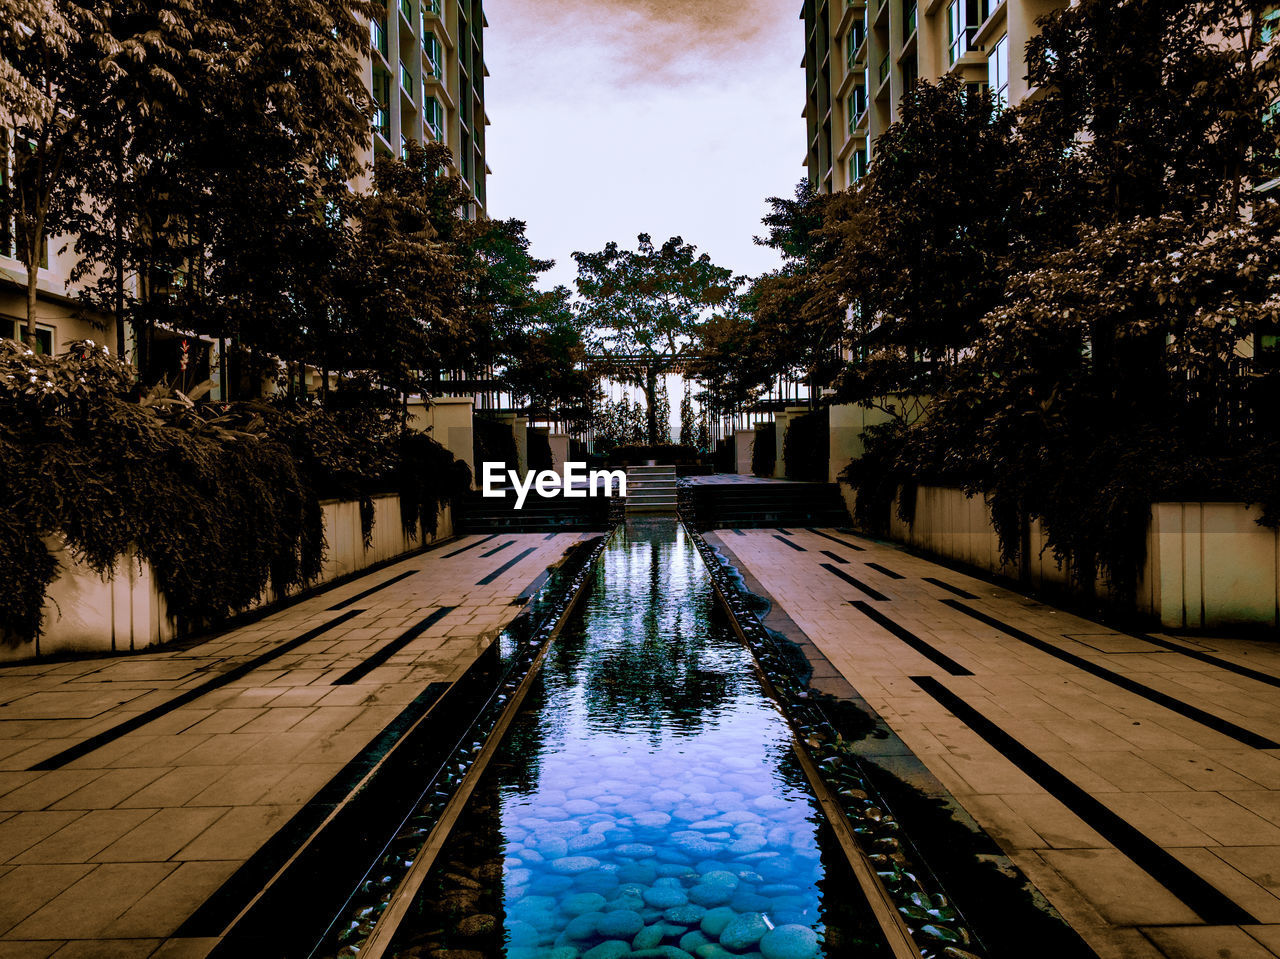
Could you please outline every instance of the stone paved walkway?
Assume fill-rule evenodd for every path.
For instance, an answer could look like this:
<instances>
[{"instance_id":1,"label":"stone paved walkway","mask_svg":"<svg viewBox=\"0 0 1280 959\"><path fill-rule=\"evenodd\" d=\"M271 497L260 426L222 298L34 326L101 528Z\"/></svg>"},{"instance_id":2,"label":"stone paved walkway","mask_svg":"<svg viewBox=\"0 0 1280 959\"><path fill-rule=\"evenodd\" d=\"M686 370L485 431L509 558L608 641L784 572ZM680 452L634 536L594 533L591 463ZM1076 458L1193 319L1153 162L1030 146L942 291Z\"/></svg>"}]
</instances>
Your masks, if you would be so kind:
<instances>
[{"instance_id":1,"label":"stone paved walkway","mask_svg":"<svg viewBox=\"0 0 1280 959\"><path fill-rule=\"evenodd\" d=\"M843 676L918 756L1100 955L1109 959L1261 959L1280 952L1280 641L1123 634L884 544L840 532L793 530L720 531L707 536L756 579Z\"/></svg>"},{"instance_id":2,"label":"stone paved walkway","mask_svg":"<svg viewBox=\"0 0 1280 959\"><path fill-rule=\"evenodd\" d=\"M467 536L204 642L140 655L0 667L0 957L199 957L209 952L218 939L170 939L176 929L431 684L457 680L520 608L516 599L579 538L578 534Z\"/></svg>"}]
</instances>

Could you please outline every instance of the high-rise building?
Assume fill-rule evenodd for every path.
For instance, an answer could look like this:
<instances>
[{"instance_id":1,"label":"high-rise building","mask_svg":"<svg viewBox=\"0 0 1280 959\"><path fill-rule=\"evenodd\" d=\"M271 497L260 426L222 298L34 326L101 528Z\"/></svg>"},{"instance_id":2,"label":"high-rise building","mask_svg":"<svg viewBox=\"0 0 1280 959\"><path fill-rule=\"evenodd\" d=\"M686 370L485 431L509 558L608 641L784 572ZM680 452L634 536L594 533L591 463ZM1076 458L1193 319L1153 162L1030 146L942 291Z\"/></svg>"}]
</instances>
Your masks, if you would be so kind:
<instances>
[{"instance_id":1,"label":"high-rise building","mask_svg":"<svg viewBox=\"0 0 1280 959\"><path fill-rule=\"evenodd\" d=\"M365 79L375 102L375 120L366 160L380 154L400 155L411 140L444 142L450 149L458 172L469 186L476 205L472 215L482 214L486 204L485 138L488 121L484 108L484 79L487 75L484 61L483 30L487 26L481 0L387 0L383 15L370 23L370 50Z\"/></svg>"},{"instance_id":2,"label":"high-rise building","mask_svg":"<svg viewBox=\"0 0 1280 959\"><path fill-rule=\"evenodd\" d=\"M919 78L935 80L952 74L973 87L990 89L1003 104L1016 104L1031 94L1026 79L1025 47L1042 16L1068 5L1068 0L805 0L802 12L806 34L804 65L806 76L807 165L810 182L821 192L835 192L848 188L867 172L878 136L897 119L901 95Z\"/></svg>"}]
</instances>

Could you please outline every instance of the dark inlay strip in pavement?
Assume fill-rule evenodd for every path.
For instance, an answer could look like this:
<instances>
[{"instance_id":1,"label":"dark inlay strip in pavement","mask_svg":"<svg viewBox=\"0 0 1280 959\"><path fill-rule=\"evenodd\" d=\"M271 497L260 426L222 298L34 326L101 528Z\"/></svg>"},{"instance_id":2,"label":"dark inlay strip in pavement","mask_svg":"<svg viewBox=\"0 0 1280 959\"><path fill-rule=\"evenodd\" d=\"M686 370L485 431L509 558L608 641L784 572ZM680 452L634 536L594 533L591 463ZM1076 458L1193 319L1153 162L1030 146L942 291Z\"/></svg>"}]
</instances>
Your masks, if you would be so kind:
<instances>
[{"instance_id":1,"label":"dark inlay strip in pavement","mask_svg":"<svg viewBox=\"0 0 1280 959\"><path fill-rule=\"evenodd\" d=\"M805 548L780 535L775 534L774 538L797 551L807 551Z\"/></svg>"},{"instance_id":2,"label":"dark inlay strip in pavement","mask_svg":"<svg viewBox=\"0 0 1280 959\"><path fill-rule=\"evenodd\" d=\"M1061 649L1048 641L1042 640L955 600L947 599L943 603L1024 643L1117 686L1256 749L1280 749L1280 743L1182 701L1137 681Z\"/></svg>"},{"instance_id":3,"label":"dark inlay strip in pavement","mask_svg":"<svg viewBox=\"0 0 1280 959\"><path fill-rule=\"evenodd\" d=\"M978 599L979 597L959 587L954 586L936 578L930 577L924 577L923 581L939 587L965 599Z\"/></svg>"},{"instance_id":4,"label":"dark inlay strip in pavement","mask_svg":"<svg viewBox=\"0 0 1280 959\"><path fill-rule=\"evenodd\" d=\"M911 680L991 746L1150 875L1210 925L1245 925L1259 922L1250 913L1133 826L1019 742L933 677L915 675Z\"/></svg>"},{"instance_id":5,"label":"dark inlay strip in pavement","mask_svg":"<svg viewBox=\"0 0 1280 959\"><path fill-rule=\"evenodd\" d=\"M775 528L779 534L781 534L784 536L789 536L794 535L789 530L782 528Z\"/></svg>"},{"instance_id":6,"label":"dark inlay strip in pavement","mask_svg":"<svg viewBox=\"0 0 1280 959\"><path fill-rule=\"evenodd\" d=\"M746 533L741 529L735 528L730 531L739 536L745 537Z\"/></svg>"},{"instance_id":7,"label":"dark inlay strip in pavement","mask_svg":"<svg viewBox=\"0 0 1280 959\"><path fill-rule=\"evenodd\" d=\"M181 937L214 937L220 935L235 918L297 852L324 822L424 714L442 698L452 684L436 682L431 684L407 706L368 744L317 792L315 796L275 833L243 864L192 914L182 923L175 935Z\"/></svg>"},{"instance_id":8,"label":"dark inlay strip in pavement","mask_svg":"<svg viewBox=\"0 0 1280 959\"><path fill-rule=\"evenodd\" d=\"M529 547L477 582L477 585L487 585L491 583L526 557L535 552L535 547Z\"/></svg>"},{"instance_id":9,"label":"dark inlay strip in pavement","mask_svg":"<svg viewBox=\"0 0 1280 959\"><path fill-rule=\"evenodd\" d=\"M1189 649L1176 643L1144 633L1134 633L1133 636L1156 646L1185 655L1191 658L1274 687L1280 687L1280 677L1259 671L1243 665L1200 651Z\"/></svg>"},{"instance_id":10,"label":"dark inlay strip in pavement","mask_svg":"<svg viewBox=\"0 0 1280 959\"><path fill-rule=\"evenodd\" d=\"M443 606L433 611L421 621L411 627L398 637L386 643L362 662L334 681L332 685L346 685L355 683L374 669L384 664L393 655L402 649L450 612L457 608L452 606Z\"/></svg>"},{"instance_id":11,"label":"dark inlay strip in pavement","mask_svg":"<svg viewBox=\"0 0 1280 959\"><path fill-rule=\"evenodd\" d=\"M486 558L492 556L514 544L514 539L501 544L493 549L481 554L482 558Z\"/></svg>"},{"instance_id":12,"label":"dark inlay strip in pavement","mask_svg":"<svg viewBox=\"0 0 1280 959\"><path fill-rule=\"evenodd\" d=\"M420 571L418 570L408 570L342 601L329 607L326 611L334 611L345 608Z\"/></svg>"},{"instance_id":13,"label":"dark inlay strip in pavement","mask_svg":"<svg viewBox=\"0 0 1280 959\"><path fill-rule=\"evenodd\" d=\"M863 547L857 545L823 532L814 528L805 528L807 532L837 543L855 551L865 551Z\"/></svg>"},{"instance_id":14,"label":"dark inlay strip in pavement","mask_svg":"<svg viewBox=\"0 0 1280 959\"><path fill-rule=\"evenodd\" d=\"M210 679L191 688L170 700L109 728L30 767L31 771L40 771L58 769L77 759L82 757L209 693L241 678L256 669L364 612L362 609L350 610Z\"/></svg>"},{"instance_id":15,"label":"dark inlay strip in pavement","mask_svg":"<svg viewBox=\"0 0 1280 959\"><path fill-rule=\"evenodd\" d=\"M879 601L887 601L888 597L863 582L839 569L831 564L823 563L822 567L848 583L854 586L866 594L873 599Z\"/></svg>"},{"instance_id":16,"label":"dark inlay strip in pavement","mask_svg":"<svg viewBox=\"0 0 1280 959\"><path fill-rule=\"evenodd\" d=\"M887 617L868 604L862 601L852 601L851 605L879 625L922 655L954 676L973 676L972 672L958 663L929 643Z\"/></svg>"},{"instance_id":17,"label":"dark inlay strip in pavement","mask_svg":"<svg viewBox=\"0 0 1280 959\"><path fill-rule=\"evenodd\" d=\"M544 537L544 541L548 541L552 539L559 534L555 532L552 532L545 535Z\"/></svg>"},{"instance_id":18,"label":"dark inlay strip in pavement","mask_svg":"<svg viewBox=\"0 0 1280 959\"><path fill-rule=\"evenodd\" d=\"M899 580L904 578L904 576L888 568L876 563L866 563L868 567L892 579Z\"/></svg>"},{"instance_id":19,"label":"dark inlay strip in pavement","mask_svg":"<svg viewBox=\"0 0 1280 959\"><path fill-rule=\"evenodd\" d=\"M843 565L847 565L849 561L830 551L822 550L821 554L833 560L837 563Z\"/></svg>"},{"instance_id":20,"label":"dark inlay strip in pavement","mask_svg":"<svg viewBox=\"0 0 1280 959\"><path fill-rule=\"evenodd\" d=\"M493 533L465 546L444 555L444 558L449 558L458 555L483 544L497 538L501 534L497 533Z\"/></svg>"}]
</instances>

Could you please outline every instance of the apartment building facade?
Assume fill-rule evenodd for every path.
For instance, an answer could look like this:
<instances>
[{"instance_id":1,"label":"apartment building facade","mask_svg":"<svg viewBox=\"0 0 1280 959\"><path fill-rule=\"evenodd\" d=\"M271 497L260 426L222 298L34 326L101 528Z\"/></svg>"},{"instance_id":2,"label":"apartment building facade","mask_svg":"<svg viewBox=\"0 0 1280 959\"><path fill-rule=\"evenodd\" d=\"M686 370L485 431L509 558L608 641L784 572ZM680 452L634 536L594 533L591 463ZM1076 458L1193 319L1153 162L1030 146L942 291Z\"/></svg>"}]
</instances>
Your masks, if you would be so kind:
<instances>
[{"instance_id":1,"label":"apartment building facade","mask_svg":"<svg viewBox=\"0 0 1280 959\"><path fill-rule=\"evenodd\" d=\"M805 52L807 151L805 161L811 183L821 192L831 193L846 189L867 173L878 137L897 119L902 94L918 79L936 80L952 74L973 87L990 89L999 101L1012 106L1031 94L1026 79L1025 46L1036 30L1038 18L1068 5L1069 0L805 0L801 14L806 34Z\"/></svg>"},{"instance_id":2,"label":"apartment building facade","mask_svg":"<svg viewBox=\"0 0 1280 959\"><path fill-rule=\"evenodd\" d=\"M485 60L483 32L487 25L481 0L388 0L383 15L370 23L370 48L365 77L375 105L374 121L365 162L379 155L401 155L410 141L444 143L450 148L457 171L469 187L474 203L471 215L483 215L486 204L486 128L489 124L484 105Z\"/></svg>"},{"instance_id":3,"label":"apartment building facade","mask_svg":"<svg viewBox=\"0 0 1280 959\"><path fill-rule=\"evenodd\" d=\"M374 122L362 160L369 164L377 154L399 155L410 138L448 144L456 167L468 185L473 198L471 216L483 215L486 201L485 129L488 123L484 108L484 30L487 25L481 0L387 0L383 17L370 23L370 44L364 66L366 81L376 103ZM117 350L118 339L113 317L87 313L77 298L80 289L70 280L77 261L71 237L50 237L38 276L38 297L35 338L40 352L60 353L70 341L91 339ZM0 338L24 339L27 334L26 271L18 257L12 211L0 204ZM214 399L220 397L218 345L212 339L159 330L153 347L156 366L172 369L184 381L215 380ZM11 171L11 140L0 130L0 197ZM125 356L133 352L132 336L126 336Z\"/></svg>"}]
</instances>

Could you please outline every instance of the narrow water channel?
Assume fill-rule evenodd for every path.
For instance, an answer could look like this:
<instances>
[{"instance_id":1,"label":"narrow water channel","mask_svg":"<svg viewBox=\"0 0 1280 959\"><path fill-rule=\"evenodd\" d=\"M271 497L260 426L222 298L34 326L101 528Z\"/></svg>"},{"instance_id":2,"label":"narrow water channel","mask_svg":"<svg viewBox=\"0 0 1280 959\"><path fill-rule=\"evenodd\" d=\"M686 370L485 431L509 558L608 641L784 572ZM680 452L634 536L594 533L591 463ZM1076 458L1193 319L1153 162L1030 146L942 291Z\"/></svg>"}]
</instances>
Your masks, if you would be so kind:
<instances>
[{"instance_id":1,"label":"narrow water channel","mask_svg":"<svg viewBox=\"0 0 1280 959\"><path fill-rule=\"evenodd\" d=\"M393 939L390 955L442 959L619 959L623 957L801 959L888 956L888 948L795 759L787 724L756 678L753 660L717 604L708 572L688 536L673 520L629 524L616 531L600 557L587 596L551 650L524 704Z\"/></svg>"}]
</instances>

